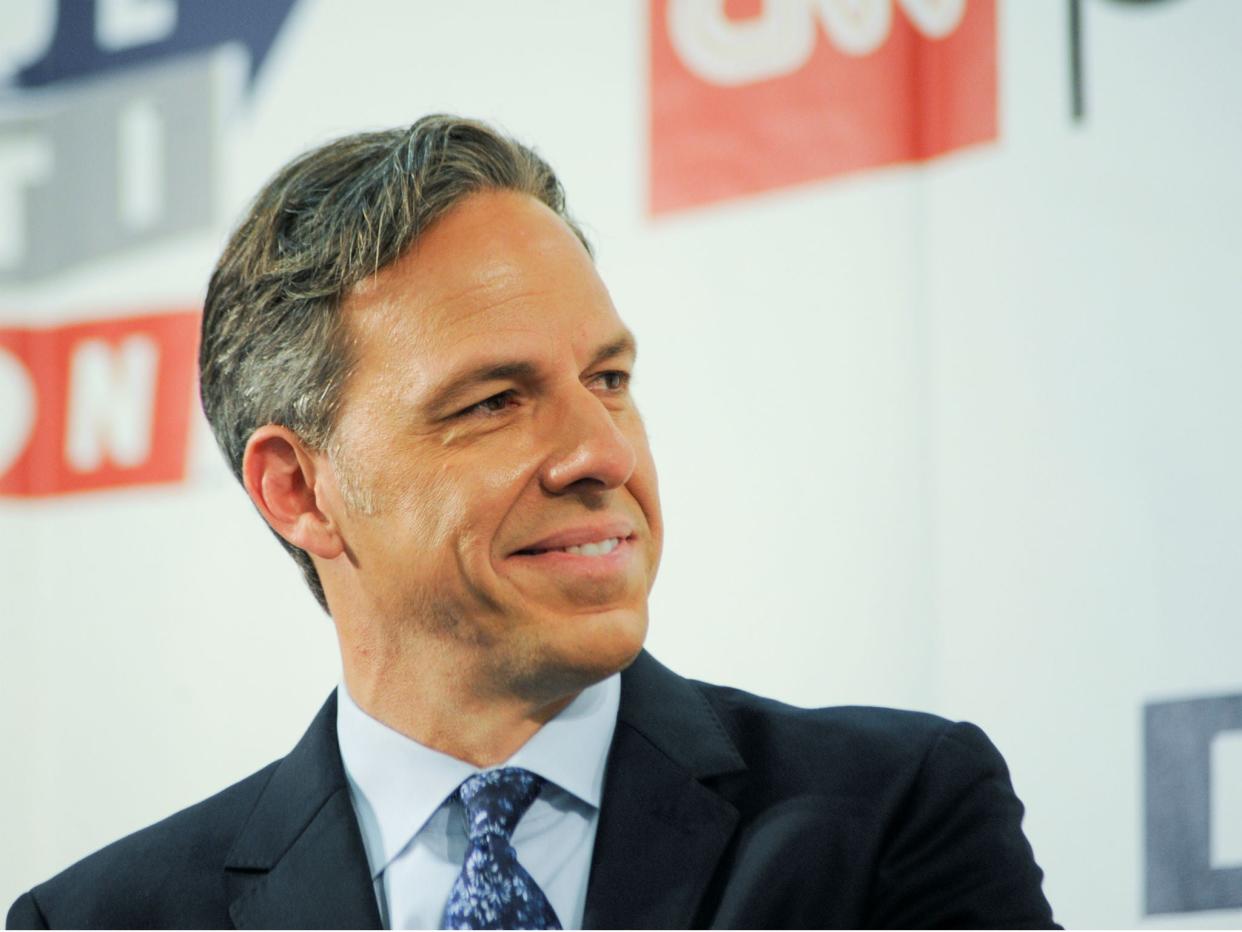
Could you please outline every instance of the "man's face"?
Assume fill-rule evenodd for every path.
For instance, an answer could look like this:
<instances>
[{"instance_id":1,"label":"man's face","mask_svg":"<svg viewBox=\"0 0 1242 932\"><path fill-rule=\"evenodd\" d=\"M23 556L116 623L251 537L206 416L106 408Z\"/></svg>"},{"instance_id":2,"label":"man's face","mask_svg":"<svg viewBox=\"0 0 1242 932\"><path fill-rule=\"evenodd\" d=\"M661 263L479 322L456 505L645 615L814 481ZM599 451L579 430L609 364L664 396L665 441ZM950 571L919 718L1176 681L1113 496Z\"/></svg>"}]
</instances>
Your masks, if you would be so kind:
<instances>
[{"instance_id":1,"label":"man's face","mask_svg":"<svg viewBox=\"0 0 1242 932\"><path fill-rule=\"evenodd\" d=\"M368 619L442 658L460 658L486 673L487 690L532 695L578 689L625 666L641 647L647 627L647 600L661 554L662 532L655 472L643 425L627 385L634 361L633 343L587 253L566 225L541 202L513 192L481 192L467 198L434 225L408 254L354 291L343 308L359 362L344 395L335 441L343 486L357 485L368 506L336 514Z\"/></svg>"}]
</instances>

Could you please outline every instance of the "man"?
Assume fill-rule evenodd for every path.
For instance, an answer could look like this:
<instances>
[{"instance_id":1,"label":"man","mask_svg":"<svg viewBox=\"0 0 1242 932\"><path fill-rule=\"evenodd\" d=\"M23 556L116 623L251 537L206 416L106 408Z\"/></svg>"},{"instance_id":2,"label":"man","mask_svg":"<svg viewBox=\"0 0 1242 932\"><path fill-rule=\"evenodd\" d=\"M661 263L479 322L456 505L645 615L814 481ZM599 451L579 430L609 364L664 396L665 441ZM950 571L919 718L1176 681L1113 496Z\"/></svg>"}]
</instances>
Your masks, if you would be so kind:
<instances>
[{"instance_id":1,"label":"man","mask_svg":"<svg viewBox=\"0 0 1242 932\"><path fill-rule=\"evenodd\" d=\"M309 927L1050 926L1052 920L1003 761L978 728L918 714L874 709L797 710L734 690L684 681L641 651L663 534L655 472L641 420L628 390L636 344L615 310L551 170L534 153L478 123L437 115L406 129L340 139L289 164L262 192L220 259L207 296L200 361L204 407L221 446L258 511L296 559L338 630L345 680L290 755L209 800L105 848L18 899L8 916L12 927Z\"/></svg>"}]
</instances>

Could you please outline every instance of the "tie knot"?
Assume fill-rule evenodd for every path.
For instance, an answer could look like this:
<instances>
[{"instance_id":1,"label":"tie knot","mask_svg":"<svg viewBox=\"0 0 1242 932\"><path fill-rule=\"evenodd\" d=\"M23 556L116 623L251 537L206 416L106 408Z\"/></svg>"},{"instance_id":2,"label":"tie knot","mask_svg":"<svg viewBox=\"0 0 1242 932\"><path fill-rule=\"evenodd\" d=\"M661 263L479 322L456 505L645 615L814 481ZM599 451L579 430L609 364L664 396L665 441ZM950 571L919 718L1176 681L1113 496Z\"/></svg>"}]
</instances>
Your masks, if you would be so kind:
<instances>
[{"instance_id":1,"label":"tie knot","mask_svg":"<svg viewBox=\"0 0 1242 932\"><path fill-rule=\"evenodd\" d=\"M509 840L516 826L542 788L543 779L522 768L504 768L477 774L467 779L458 788L458 795L463 803L467 836L473 842L481 841L485 835L494 834Z\"/></svg>"}]
</instances>

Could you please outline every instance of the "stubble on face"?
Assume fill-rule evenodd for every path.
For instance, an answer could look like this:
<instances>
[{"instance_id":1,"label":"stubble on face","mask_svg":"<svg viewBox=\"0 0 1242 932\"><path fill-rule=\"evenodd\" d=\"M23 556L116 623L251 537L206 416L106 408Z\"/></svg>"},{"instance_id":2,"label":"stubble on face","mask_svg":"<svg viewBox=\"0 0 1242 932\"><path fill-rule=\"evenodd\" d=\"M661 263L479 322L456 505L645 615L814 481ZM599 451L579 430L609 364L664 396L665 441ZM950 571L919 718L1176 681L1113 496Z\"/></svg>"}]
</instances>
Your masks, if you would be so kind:
<instances>
[{"instance_id":1,"label":"stubble on face","mask_svg":"<svg viewBox=\"0 0 1242 932\"><path fill-rule=\"evenodd\" d=\"M334 441L332 460L347 510L341 521L353 543L354 585L370 626L388 630L399 651L423 655L475 681L476 691L492 688L530 697L576 691L628 664L641 648L647 625L646 600L659 558L660 524L654 472L640 418L627 393L601 393L591 356L626 332L585 252L559 218L530 198L504 191L471 196L429 231L412 254L383 270L344 307L359 354ZM630 521L636 529L632 569L603 579L576 572L514 568L512 552L552 532L608 519ZM423 415L419 405L453 369L474 361L515 359L526 363L535 377L492 380L453 403L467 412ZM558 487L551 477L582 460L581 479ZM480 399L513 395L494 412L473 412ZM615 472L621 444L628 445L629 476Z\"/></svg>"},{"instance_id":2,"label":"stubble on face","mask_svg":"<svg viewBox=\"0 0 1242 932\"><path fill-rule=\"evenodd\" d=\"M423 541L427 549L454 553L457 575L467 582L467 593L481 610L503 615L504 608L484 587L470 584L462 550L468 551L478 545L469 535L463 541L454 541L451 532L467 509L460 491L443 471L411 477L411 481L395 494L391 489L378 490L371 477L363 475L355 466L343 443L334 443L331 460L337 483L347 508L356 520L381 519L397 514L416 527L430 529ZM429 586L408 591L397 590L404 598L376 605L379 615L392 620L395 629L405 635L401 640L422 637L462 642L482 651L488 649L496 640L486 629L467 623L467 614L458 601L439 597L436 587ZM366 571L361 558L350 554L355 568Z\"/></svg>"}]
</instances>

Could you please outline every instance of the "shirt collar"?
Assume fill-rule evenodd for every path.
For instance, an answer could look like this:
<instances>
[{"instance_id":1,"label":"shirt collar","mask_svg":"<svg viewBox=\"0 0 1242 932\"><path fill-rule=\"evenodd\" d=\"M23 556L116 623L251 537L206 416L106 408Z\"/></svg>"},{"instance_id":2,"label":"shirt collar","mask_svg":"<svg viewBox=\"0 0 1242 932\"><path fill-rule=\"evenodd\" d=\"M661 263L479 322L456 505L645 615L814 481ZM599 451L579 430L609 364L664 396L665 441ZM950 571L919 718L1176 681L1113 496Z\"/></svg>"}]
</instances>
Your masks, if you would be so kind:
<instances>
[{"instance_id":1,"label":"shirt collar","mask_svg":"<svg viewBox=\"0 0 1242 932\"><path fill-rule=\"evenodd\" d=\"M598 810L602 797L606 762L616 723L620 697L620 677L619 673L583 691L564 709L538 731L503 766L521 767L537 774Z\"/></svg>"},{"instance_id":2,"label":"shirt collar","mask_svg":"<svg viewBox=\"0 0 1242 932\"><path fill-rule=\"evenodd\" d=\"M344 769L356 794L362 797L377 830L380 850L371 852L373 876L378 875L397 856L465 779L481 770L472 765L414 741L366 714L357 706L343 683L338 690L337 735ZM620 696L620 673L582 691L565 709L539 729L503 766L524 767L593 807L600 807L606 761L615 728Z\"/></svg>"}]
</instances>

